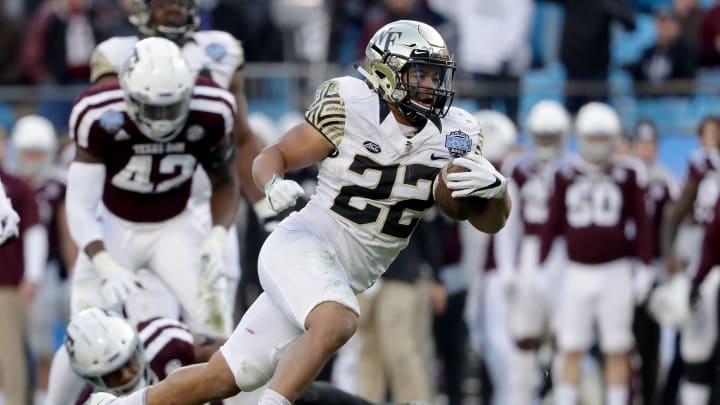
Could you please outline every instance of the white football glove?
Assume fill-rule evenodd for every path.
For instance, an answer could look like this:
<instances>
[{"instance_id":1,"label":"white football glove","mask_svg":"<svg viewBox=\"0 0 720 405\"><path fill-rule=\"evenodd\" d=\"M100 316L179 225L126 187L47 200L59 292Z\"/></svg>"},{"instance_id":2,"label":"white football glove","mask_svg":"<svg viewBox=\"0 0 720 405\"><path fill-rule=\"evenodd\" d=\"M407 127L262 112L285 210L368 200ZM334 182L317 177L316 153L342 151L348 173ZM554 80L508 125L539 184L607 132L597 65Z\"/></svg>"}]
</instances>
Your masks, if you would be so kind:
<instances>
[{"instance_id":1,"label":"white football glove","mask_svg":"<svg viewBox=\"0 0 720 405\"><path fill-rule=\"evenodd\" d=\"M94 256L92 259L94 266L102 278L102 292L106 305L110 308L116 308L124 303L130 295L141 290L143 286L136 274L120 265L112 258L108 252L102 251Z\"/></svg>"},{"instance_id":2,"label":"white football glove","mask_svg":"<svg viewBox=\"0 0 720 405\"><path fill-rule=\"evenodd\" d=\"M225 254L225 244L227 236L227 230L222 226L214 226L200 247L201 256L200 259L200 276L198 292L198 297L205 305L207 309L207 323L218 336L227 336L229 332L227 323L224 316L226 303L225 301L227 285L227 279L224 271L225 265L224 252Z\"/></svg>"},{"instance_id":3,"label":"white football glove","mask_svg":"<svg viewBox=\"0 0 720 405\"><path fill-rule=\"evenodd\" d=\"M277 213L293 206L298 198L304 195L304 189L296 182L292 180L286 180L280 177L274 176L267 184L264 189L266 197L272 209Z\"/></svg>"},{"instance_id":4,"label":"white football glove","mask_svg":"<svg viewBox=\"0 0 720 405\"><path fill-rule=\"evenodd\" d=\"M10 199L4 196L0 196L0 245L4 244L9 239L18 235L19 232L18 225L20 219L19 216L13 208Z\"/></svg>"},{"instance_id":5,"label":"white football glove","mask_svg":"<svg viewBox=\"0 0 720 405\"><path fill-rule=\"evenodd\" d=\"M465 172L447 173L447 186L449 190L454 190L451 195L454 198L463 198L472 196L489 199L492 198L504 198L507 187L507 179L495 169L490 162L478 153L469 153L464 156L454 159L452 163L470 170Z\"/></svg>"},{"instance_id":6,"label":"white football glove","mask_svg":"<svg viewBox=\"0 0 720 405\"><path fill-rule=\"evenodd\" d=\"M648 306L649 311L661 325L679 328L686 324L691 319L692 311L690 301L691 282L686 273L679 273L672 276L670 280L654 289L650 295Z\"/></svg>"}]
</instances>

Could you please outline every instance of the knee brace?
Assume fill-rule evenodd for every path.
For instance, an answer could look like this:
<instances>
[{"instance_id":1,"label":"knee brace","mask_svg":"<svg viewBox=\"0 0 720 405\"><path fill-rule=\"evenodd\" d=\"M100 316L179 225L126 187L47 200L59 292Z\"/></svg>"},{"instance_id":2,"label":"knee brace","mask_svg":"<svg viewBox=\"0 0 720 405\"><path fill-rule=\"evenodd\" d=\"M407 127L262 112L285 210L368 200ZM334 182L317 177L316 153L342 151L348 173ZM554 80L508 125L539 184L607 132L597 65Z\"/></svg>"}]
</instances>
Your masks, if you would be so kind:
<instances>
[{"instance_id":1,"label":"knee brace","mask_svg":"<svg viewBox=\"0 0 720 405\"><path fill-rule=\"evenodd\" d=\"M273 370L262 370L250 357L245 359L241 359L237 364L236 368L232 370L236 384L241 391L246 392L254 391L261 387L269 381L273 373Z\"/></svg>"}]
</instances>

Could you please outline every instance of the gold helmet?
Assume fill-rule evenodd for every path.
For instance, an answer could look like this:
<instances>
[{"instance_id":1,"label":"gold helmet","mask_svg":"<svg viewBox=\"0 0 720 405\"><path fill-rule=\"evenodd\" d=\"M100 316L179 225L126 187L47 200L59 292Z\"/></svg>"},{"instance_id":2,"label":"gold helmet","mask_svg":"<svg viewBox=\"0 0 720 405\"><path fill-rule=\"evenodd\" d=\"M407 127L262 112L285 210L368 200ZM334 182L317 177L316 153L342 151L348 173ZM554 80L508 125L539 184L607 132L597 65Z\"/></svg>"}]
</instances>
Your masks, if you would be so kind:
<instances>
[{"instance_id":1,"label":"gold helmet","mask_svg":"<svg viewBox=\"0 0 720 405\"><path fill-rule=\"evenodd\" d=\"M398 107L403 114L415 123L425 119L437 119L446 115L454 98L454 92L451 87L456 64L442 37L433 27L417 21L407 20L398 20L382 27L372 37L367 45L365 67L357 67L358 71L365 77L373 89L386 101Z\"/></svg>"},{"instance_id":2,"label":"gold helmet","mask_svg":"<svg viewBox=\"0 0 720 405\"><path fill-rule=\"evenodd\" d=\"M175 3L187 9L187 20L183 22L168 24L158 24L153 18L153 11L149 0L133 0L133 10L128 20L138 28L141 33L147 36L161 36L176 42L192 34L200 26L200 19L197 8L196 0L152 0L161 6L172 3Z\"/></svg>"}]
</instances>

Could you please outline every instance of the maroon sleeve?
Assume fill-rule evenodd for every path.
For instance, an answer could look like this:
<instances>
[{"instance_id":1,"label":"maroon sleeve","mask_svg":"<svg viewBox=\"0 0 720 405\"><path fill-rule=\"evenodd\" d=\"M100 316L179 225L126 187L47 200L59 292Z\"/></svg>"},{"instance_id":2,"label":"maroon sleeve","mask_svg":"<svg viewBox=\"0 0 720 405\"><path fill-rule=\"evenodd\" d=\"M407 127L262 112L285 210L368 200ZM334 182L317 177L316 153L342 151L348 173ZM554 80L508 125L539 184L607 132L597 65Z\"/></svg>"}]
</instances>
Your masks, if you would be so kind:
<instances>
[{"instance_id":1,"label":"maroon sleeve","mask_svg":"<svg viewBox=\"0 0 720 405\"><path fill-rule=\"evenodd\" d=\"M18 184L18 186L22 191L17 202L13 201L14 207L20 217L20 231L21 233L25 231L29 228L40 223L38 202L37 201L37 195L30 185L21 180Z\"/></svg>"},{"instance_id":2,"label":"maroon sleeve","mask_svg":"<svg viewBox=\"0 0 720 405\"><path fill-rule=\"evenodd\" d=\"M637 233L635 244L636 255L643 263L648 264L652 262L656 237L653 227L652 219L648 211L648 203L646 195L647 191L647 173L639 173L635 169L633 181L630 186L632 195L633 205L633 219L636 225ZM645 176L645 181L638 179L639 176ZM643 170L641 167L637 170Z\"/></svg>"},{"instance_id":3,"label":"maroon sleeve","mask_svg":"<svg viewBox=\"0 0 720 405\"><path fill-rule=\"evenodd\" d=\"M567 186L566 180L559 169L555 174L553 191L549 200L549 211L547 224L543 228L541 232L540 263L544 263L550 252L555 237L561 232L564 221L566 209L565 204L565 193Z\"/></svg>"},{"instance_id":4,"label":"maroon sleeve","mask_svg":"<svg viewBox=\"0 0 720 405\"><path fill-rule=\"evenodd\" d=\"M709 223L706 226L701 253L701 259L697 271L693 280L694 285L698 286L702 283L712 267L720 264L720 249L717 248L720 246L720 200L716 206L714 219Z\"/></svg>"}]
</instances>

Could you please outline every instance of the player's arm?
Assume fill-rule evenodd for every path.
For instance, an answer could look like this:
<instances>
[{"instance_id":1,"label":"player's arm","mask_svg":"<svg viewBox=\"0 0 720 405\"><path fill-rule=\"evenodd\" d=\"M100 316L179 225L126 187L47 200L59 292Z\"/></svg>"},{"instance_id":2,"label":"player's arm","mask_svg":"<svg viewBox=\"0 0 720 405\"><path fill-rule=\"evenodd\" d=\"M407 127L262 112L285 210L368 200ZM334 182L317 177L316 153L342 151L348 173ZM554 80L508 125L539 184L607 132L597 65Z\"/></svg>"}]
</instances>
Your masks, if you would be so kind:
<instances>
[{"instance_id":1,"label":"player's arm","mask_svg":"<svg viewBox=\"0 0 720 405\"><path fill-rule=\"evenodd\" d=\"M548 220L546 224L543 228L540 235L540 241L539 264L543 264L546 260L550 253L555 239L560 234L563 221L563 217L566 211L565 200L565 192L566 188L561 175L558 171L554 178L553 192L552 192L548 202Z\"/></svg>"},{"instance_id":2,"label":"player's arm","mask_svg":"<svg viewBox=\"0 0 720 405\"><path fill-rule=\"evenodd\" d=\"M73 268L78 252L78 248L73 239L70 233L66 210L65 202L61 201L58 206L56 219L57 223L56 225L59 232L59 242L61 255L65 268L69 271Z\"/></svg>"},{"instance_id":3,"label":"player's arm","mask_svg":"<svg viewBox=\"0 0 720 405\"><path fill-rule=\"evenodd\" d=\"M663 211L663 218L660 231L660 245L666 268L671 273L679 270L681 266L676 259L673 251L673 247L678 230L683 220L691 211L698 192L699 183L696 178L690 176L686 181L678 199L674 202L667 204Z\"/></svg>"},{"instance_id":4,"label":"player's arm","mask_svg":"<svg viewBox=\"0 0 720 405\"><path fill-rule=\"evenodd\" d=\"M221 346L225 343L226 339L217 337L214 337L202 334L193 334L193 349L195 361L198 363L203 363L208 362L213 354L218 351Z\"/></svg>"},{"instance_id":5,"label":"player's arm","mask_svg":"<svg viewBox=\"0 0 720 405\"><path fill-rule=\"evenodd\" d=\"M701 258L693 280L693 290L696 291L714 266L720 265L720 249L717 248L720 246L720 202L716 206L714 219L706 226L701 251Z\"/></svg>"},{"instance_id":6,"label":"player's arm","mask_svg":"<svg viewBox=\"0 0 720 405\"><path fill-rule=\"evenodd\" d=\"M335 146L313 126L305 122L290 129L278 142L263 149L253 163L253 176L255 184L261 190L275 177L282 177L286 171L300 169L308 166L325 158L334 151Z\"/></svg>"},{"instance_id":7,"label":"player's arm","mask_svg":"<svg viewBox=\"0 0 720 405\"><path fill-rule=\"evenodd\" d=\"M239 205L240 192L239 194L237 175L233 167L233 163L235 156L235 150L231 137L233 136L229 135L222 138L220 142L211 149L206 159L202 162L203 166L211 181L212 191L210 202L213 225L228 228L234 223Z\"/></svg>"},{"instance_id":8,"label":"player's arm","mask_svg":"<svg viewBox=\"0 0 720 405\"><path fill-rule=\"evenodd\" d=\"M97 210L101 200L106 173L105 167L101 160L82 148L77 148L75 160L70 164L68 172L68 181L66 201L69 230L74 240L81 249L92 259L98 254L106 250L102 237L100 222L97 216Z\"/></svg>"},{"instance_id":9,"label":"player's arm","mask_svg":"<svg viewBox=\"0 0 720 405\"><path fill-rule=\"evenodd\" d=\"M503 197L489 199L483 210L477 214L472 216L469 221L475 228L483 232L491 234L498 233L505 225L511 211L512 206L511 199L507 192Z\"/></svg>"},{"instance_id":10,"label":"player's arm","mask_svg":"<svg viewBox=\"0 0 720 405\"><path fill-rule=\"evenodd\" d=\"M78 247L82 249L91 260L95 268L104 280L103 287L103 294L106 304L112 306L124 302L130 294L142 287L135 274L117 263L113 257L109 254L103 241L101 227L97 212L101 200L106 174L105 165L95 156L83 148L77 147L75 160L70 164L68 172L68 183L65 202L70 233Z\"/></svg>"},{"instance_id":11,"label":"player's arm","mask_svg":"<svg viewBox=\"0 0 720 405\"><path fill-rule=\"evenodd\" d=\"M254 185L252 170L252 162L259 154L260 148L250 127L247 121L247 100L244 91L244 79L241 71L236 71L231 80L229 87L229 91L234 95L237 107L235 122L234 134L235 146L237 150L237 155L235 159L235 163L240 185L246 194L249 200L254 203L262 199L264 196L263 192Z\"/></svg>"}]
</instances>

